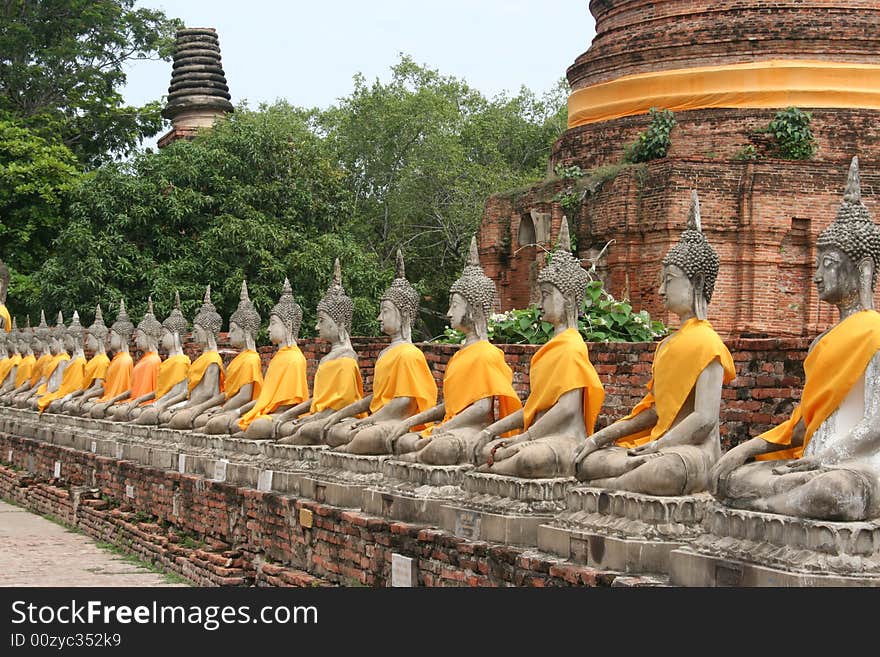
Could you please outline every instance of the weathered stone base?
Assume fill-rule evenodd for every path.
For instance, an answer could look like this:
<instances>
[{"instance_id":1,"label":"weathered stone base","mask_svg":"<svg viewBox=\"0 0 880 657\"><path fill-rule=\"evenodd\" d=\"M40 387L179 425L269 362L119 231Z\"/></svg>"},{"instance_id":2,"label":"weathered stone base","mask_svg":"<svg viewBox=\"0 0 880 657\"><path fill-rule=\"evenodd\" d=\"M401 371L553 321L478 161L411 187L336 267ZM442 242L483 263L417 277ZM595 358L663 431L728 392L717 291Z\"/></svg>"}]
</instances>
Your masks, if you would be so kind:
<instances>
[{"instance_id":1,"label":"weathered stone base","mask_svg":"<svg viewBox=\"0 0 880 657\"><path fill-rule=\"evenodd\" d=\"M835 522L808 520L779 515L731 509L714 502L707 504L704 525L706 533L687 545L673 551L670 556L670 575L672 583L687 586L880 586L880 521L864 522Z\"/></svg>"},{"instance_id":2,"label":"weathered stone base","mask_svg":"<svg viewBox=\"0 0 880 657\"><path fill-rule=\"evenodd\" d=\"M484 540L512 545L537 546L537 528L565 508L565 493L577 481L573 478L526 479L486 473L469 472L464 475L462 485L464 496L463 501L443 506L440 511L440 526L458 536L472 540Z\"/></svg>"},{"instance_id":3,"label":"weathered stone base","mask_svg":"<svg viewBox=\"0 0 880 657\"><path fill-rule=\"evenodd\" d=\"M591 566L635 573L667 573L669 568L669 555L672 550L691 541L702 533L701 525L706 505L711 499L707 493L692 496L664 497L578 486L570 489L566 497L566 510L538 528L538 547L542 550Z\"/></svg>"},{"instance_id":4,"label":"weathered stone base","mask_svg":"<svg viewBox=\"0 0 880 657\"><path fill-rule=\"evenodd\" d=\"M364 487L381 482L383 463L392 457L388 455L373 456L367 455L358 455L329 451L324 451L319 455L317 468L307 476L303 477L300 494L320 502L347 508L362 509L364 505Z\"/></svg>"},{"instance_id":5,"label":"weathered stone base","mask_svg":"<svg viewBox=\"0 0 880 657\"><path fill-rule=\"evenodd\" d=\"M382 465L383 480L375 485L367 487L363 494L363 508L365 512L410 522L421 522L436 526L440 524L441 510L444 504L448 504L464 495L462 484L464 474L473 468L471 464L451 466L432 466L388 459Z\"/></svg>"}]
</instances>

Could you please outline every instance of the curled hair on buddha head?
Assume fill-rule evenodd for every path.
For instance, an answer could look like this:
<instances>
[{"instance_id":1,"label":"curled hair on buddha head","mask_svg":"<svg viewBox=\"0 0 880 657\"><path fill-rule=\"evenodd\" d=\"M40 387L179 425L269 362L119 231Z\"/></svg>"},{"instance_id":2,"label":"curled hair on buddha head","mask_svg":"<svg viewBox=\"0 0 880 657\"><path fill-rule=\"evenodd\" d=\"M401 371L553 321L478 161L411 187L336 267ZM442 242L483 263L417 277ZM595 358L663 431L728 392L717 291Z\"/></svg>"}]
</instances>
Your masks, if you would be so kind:
<instances>
[{"instance_id":1,"label":"curled hair on buddha head","mask_svg":"<svg viewBox=\"0 0 880 657\"><path fill-rule=\"evenodd\" d=\"M148 308L142 320L137 326L137 330L158 342L162 336L162 325L155 316L151 295L148 298Z\"/></svg>"},{"instance_id":2,"label":"curled hair on buddha head","mask_svg":"<svg viewBox=\"0 0 880 657\"><path fill-rule=\"evenodd\" d=\"M59 310L55 326L50 329L50 337L62 341L67 332L67 328L64 323L62 310Z\"/></svg>"},{"instance_id":3,"label":"curled hair on buddha head","mask_svg":"<svg viewBox=\"0 0 880 657\"><path fill-rule=\"evenodd\" d=\"M463 273L450 287L450 295L457 292L472 308L481 310L484 317L487 321L496 306L497 300L497 291L494 281L486 276L480 264L476 236L473 236L470 243L468 256Z\"/></svg>"},{"instance_id":4,"label":"curled hair on buddha head","mask_svg":"<svg viewBox=\"0 0 880 657\"><path fill-rule=\"evenodd\" d=\"M318 303L317 310L325 313L341 328L350 334L352 326L353 314L353 300L347 296L342 284L340 259L335 258L333 278L323 297Z\"/></svg>"},{"instance_id":5,"label":"curled hair on buddha head","mask_svg":"<svg viewBox=\"0 0 880 657\"><path fill-rule=\"evenodd\" d=\"M40 322L34 330L34 335L36 339L45 344L50 335L50 329L46 321L45 312L42 308L40 314Z\"/></svg>"},{"instance_id":6,"label":"curled hair on buddha head","mask_svg":"<svg viewBox=\"0 0 880 657\"><path fill-rule=\"evenodd\" d=\"M296 340L300 329L303 315L302 310L298 303L294 299L292 293L292 288L288 278L286 277L282 288L282 292L278 302L270 311L270 316L275 315L281 320L290 332L291 336Z\"/></svg>"},{"instance_id":7,"label":"curled hair on buddha head","mask_svg":"<svg viewBox=\"0 0 880 657\"><path fill-rule=\"evenodd\" d=\"M261 318L249 297L249 293L246 280L243 280L240 291L240 297L237 309L229 318L230 324L235 323L254 338L255 340L260 328Z\"/></svg>"},{"instance_id":8,"label":"curled hair on buddha head","mask_svg":"<svg viewBox=\"0 0 880 657\"><path fill-rule=\"evenodd\" d=\"M405 265L402 251L398 249L396 255L396 276L389 288L381 296L380 301L389 301L396 307L409 326L413 324L418 314L420 298L418 291L410 284L405 275Z\"/></svg>"},{"instance_id":9,"label":"curled hair on buddha head","mask_svg":"<svg viewBox=\"0 0 880 657\"><path fill-rule=\"evenodd\" d=\"M66 329L66 335L76 341L82 340L84 331L84 327L81 325L78 311L74 310L70 325Z\"/></svg>"},{"instance_id":10,"label":"curled hair on buddha head","mask_svg":"<svg viewBox=\"0 0 880 657\"><path fill-rule=\"evenodd\" d=\"M180 305L180 299L179 292L175 291L175 302L174 307L168 317L162 322L162 326L171 333L176 334L182 339L183 334L188 330L188 323L181 310Z\"/></svg>"},{"instance_id":11,"label":"curled hair on buddha head","mask_svg":"<svg viewBox=\"0 0 880 657\"><path fill-rule=\"evenodd\" d=\"M99 343L103 343L106 339L109 330L104 322L102 310L100 304L97 304L96 308L94 321L91 326L86 331L95 338Z\"/></svg>"},{"instance_id":12,"label":"curled hair on buddha head","mask_svg":"<svg viewBox=\"0 0 880 657\"><path fill-rule=\"evenodd\" d=\"M554 285L563 295L566 299L574 304L575 312L579 309L585 297L587 285L590 279L589 274L582 267L579 259L572 255L570 244L570 236L567 218L563 216L555 250L551 255L548 263L538 274L537 283L548 283Z\"/></svg>"},{"instance_id":13,"label":"curled hair on buddha head","mask_svg":"<svg viewBox=\"0 0 880 657\"><path fill-rule=\"evenodd\" d=\"M192 323L201 327L216 338L222 325L222 320L211 300L211 288L208 284L204 298L203 303Z\"/></svg>"},{"instance_id":14,"label":"curled hair on buddha head","mask_svg":"<svg viewBox=\"0 0 880 657\"><path fill-rule=\"evenodd\" d=\"M685 275L696 288L697 276L702 278L702 299L707 306L712 297L720 263L719 256L706 239L702 231L700 204L697 190L691 190L691 201L686 228L682 233L679 243L671 248L662 261L663 266L674 265L683 271ZM703 319L700 315L706 313L703 304L698 304L698 318Z\"/></svg>"},{"instance_id":15,"label":"curled hair on buddha head","mask_svg":"<svg viewBox=\"0 0 880 657\"><path fill-rule=\"evenodd\" d=\"M130 340L135 328L129 317L125 307L124 298L120 298L120 306L116 320L110 328L114 332L123 338L125 344L131 341Z\"/></svg>"},{"instance_id":16,"label":"curled hair on buddha head","mask_svg":"<svg viewBox=\"0 0 880 657\"><path fill-rule=\"evenodd\" d=\"M859 161L856 155L851 161L843 201L833 222L818 236L816 245L818 249L833 247L839 249L851 260L854 267L858 268L865 259L870 259L873 266L873 272L869 284L871 293L875 287L880 259L880 228L873 220L861 197Z\"/></svg>"},{"instance_id":17,"label":"curled hair on buddha head","mask_svg":"<svg viewBox=\"0 0 880 657\"><path fill-rule=\"evenodd\" d=\"M22 339L22 331L19 330L17 326L17 320L15 316L13 316L11 330L8 336L8 341L10 350L16 353L20 351L19 343ZM5 333L5 331L0 331L0 333Z\"/></svg>"}]
</instances>

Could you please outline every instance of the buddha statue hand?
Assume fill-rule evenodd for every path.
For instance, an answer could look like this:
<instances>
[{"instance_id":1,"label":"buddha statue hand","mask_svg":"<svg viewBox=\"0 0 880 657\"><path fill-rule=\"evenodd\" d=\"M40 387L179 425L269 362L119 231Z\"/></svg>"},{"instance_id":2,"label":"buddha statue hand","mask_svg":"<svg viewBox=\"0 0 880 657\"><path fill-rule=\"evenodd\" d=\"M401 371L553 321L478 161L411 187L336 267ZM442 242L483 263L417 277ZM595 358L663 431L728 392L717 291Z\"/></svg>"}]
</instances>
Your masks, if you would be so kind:
<instances>
[{"instance_id":1,"label":"buddha statue hand","mask_svg":"<svg viewBox=\"0 0 880 657\"><path fill-rule=\"evenodd\" d=\"M660 456L660 450L659 441L655 440L627 450L627 455L632 457L641 456Z\"/></svg>"},{"instance_id":2,"label":"buddha statue hand","mask_svg":"<svg viewBox=\"0 0 880 657\"><path fill-rule=\"evenodd\" d=\"M749 459L756 455L753 445L748 441L733 448L723 455L711 469L709 475L709 489L712 495L718 497L726 486L726 481L729 475L735 470L746 463Z\"/></svg>"},{"instance_id":3,"label":"buddha statue hand","mask_svg":"<svg viewBox=\"0 0 880 657\"><path fill-rule=\"evenodd\" d=\"M390 432L386 438L386 442L388 449L388 453L392 454L396 453L396 446L400 438L410 432L410 428L407 423L400 423Z\"/></svg>"},{"instance_id":4,"label":"buddha statue hand","mask_svg":"<svg viewBox=\"0 0 880 657\"><path fill-rule=\"evenodd\" d=\"M593 436L590 436L578 450L575 456L574 461L575 471L578 471L581 463L592 453L600 449L599 445Z\"/></svg>"},{"instance_id":5,"label":"buddha statue hand","mask_svg":"<svg viewBox=\"0 0 880 657\"><path fill-rule=\"evenodd\" d=\"M489 453L484 453L486 448L492 440L497 440L497 436L487 429L483 429L479 433L471 454L471 462L475 465L479 465L485 462Z\"/></svg>"},{"instance_id":6,"label":"buddha statue hand","mask_svg":"<svg viewBox=\"0 0 880 657\"><path fill-rule=\"evenodd\" d=\"M798 459L786 462L772 469L773 474L782 475L797 472L804 472L828 469L824 467L829 463L825 459L821 459L815 456L810 457L802 457Z\"/></svg>"}]
</instances>

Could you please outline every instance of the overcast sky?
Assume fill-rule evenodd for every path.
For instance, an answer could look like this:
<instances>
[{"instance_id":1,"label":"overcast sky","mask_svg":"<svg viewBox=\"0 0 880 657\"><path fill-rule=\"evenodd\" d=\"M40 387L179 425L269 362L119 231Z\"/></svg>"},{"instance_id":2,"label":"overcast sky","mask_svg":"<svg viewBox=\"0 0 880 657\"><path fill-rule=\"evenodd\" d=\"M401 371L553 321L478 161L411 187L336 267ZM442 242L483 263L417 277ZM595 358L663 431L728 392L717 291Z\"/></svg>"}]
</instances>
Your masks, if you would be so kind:
<instances>
[{"instance_id":1,"label":"overcast sky","mask_svg":"<svg viewBox=\"0 0 880 657\"><path fill-rule=\"evenodd\" d=\"M420 0L287 0L140 0L137 5L162 9L168 16L181 18L188 27L214 27L218 31L223 65L234 104L246 98L251 107L283 97L294 105L325 107L352 92L352 75L361 71L369 81L388 78L388 70L402 52L444 74L460 77L489 97L505 90L514 93L524 85L539 93L552 87L578 55L587 49L594 34L594 22L588 10L588 0L443 0L437 3ZM171 74L171 62L139 62L128 68L127 103L140 104L166 94Z\"/></svg>"}]
</instances>

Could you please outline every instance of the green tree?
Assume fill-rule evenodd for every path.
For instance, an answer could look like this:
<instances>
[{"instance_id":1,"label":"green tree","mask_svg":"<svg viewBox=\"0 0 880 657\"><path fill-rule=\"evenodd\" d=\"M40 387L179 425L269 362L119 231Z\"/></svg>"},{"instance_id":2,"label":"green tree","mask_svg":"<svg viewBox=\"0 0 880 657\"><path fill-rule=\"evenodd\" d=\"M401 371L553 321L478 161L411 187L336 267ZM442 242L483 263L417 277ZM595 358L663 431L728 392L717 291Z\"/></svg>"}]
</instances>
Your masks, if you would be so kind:
<instances>
[{"instance_id":1,"label":"green tree","mask_svg":"<svg viewBox=\"0 0 880 657\"><path fill-rule=\"evenodd\" d=\"M43 300L51 307L77 308L88 318L97 300L106 307L123 295L136 316L143 311L148 293L152 295L159 314L169 312L175 289L180 291L185 313L191 318L200 304L205 285L211 283L216 307L225 318L236 308L242 276L247 276L252 299L263 315L276 303L284 276L290 277L295 297L304 309L303 334L312 333L317 302L329 283L334 257L342 258L344 283L356 306L355 333L375 333L376 300L393 276L353 238L351 205L345 177L324 140L311 129L312 114L282 103L252 111L241 105L235 113L192 141L178 141L157 153L141 153L127 162L104 165L73 190L68 222L55 244L56 254L46 262L41 274Z\"/></svg>"},{"instance_id":2,"label":"green tree","mask_svg":"<svg viewBox=\"0 0 880 657\"><path fill-rule=\"evenodd\" d=\"M0 4L0 118L11 118L46 137L60 140L76 154L81 163L91 166L104 161L111 155L128 155L145 138L157 134L162 126L159 102L151 102L142 107L127 107L120 91L126 82L125 65L136 60L169 58L172 51L174 31L182 22L168 19L161 10L134 8L135 0L7 0Z\"/></svg>"}]
</instances>

